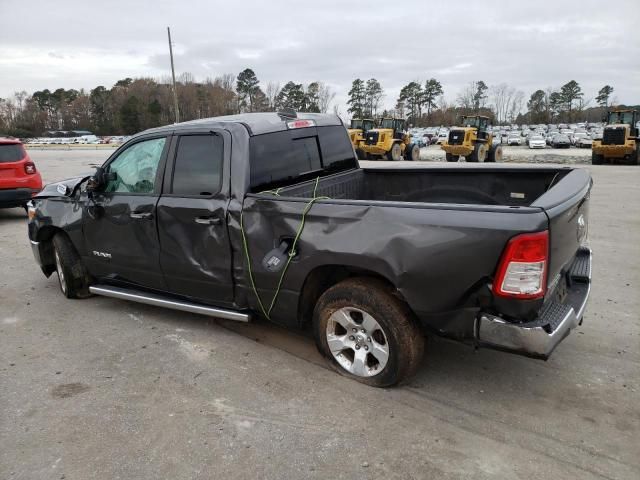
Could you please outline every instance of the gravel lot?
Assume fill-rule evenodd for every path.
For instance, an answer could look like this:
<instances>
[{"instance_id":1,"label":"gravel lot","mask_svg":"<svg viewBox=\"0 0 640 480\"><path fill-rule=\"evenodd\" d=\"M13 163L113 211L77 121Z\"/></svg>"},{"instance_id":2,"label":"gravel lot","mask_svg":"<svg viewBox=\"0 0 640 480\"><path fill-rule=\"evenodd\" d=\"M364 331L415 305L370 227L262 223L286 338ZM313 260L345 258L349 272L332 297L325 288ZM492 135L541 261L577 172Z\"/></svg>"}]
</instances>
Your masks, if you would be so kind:
<instances>
[{"instance_id":1,"label":"gravel lot","mask_svg":"<svg viewBox=\"0 0 640 480\"><path fill-rule=\"evenodd\" d=\"M562 343L547 363L488 350L479 350L437 339L430 339L421 371L410 385L394 389L371 389L327 370L306 333L285 331L265 323L242 325L101 297L78 301L65 300L59 292L56 277L45 279L33 261L26 235L26 219L22 209L0 210L0 405L0 479L30 479L371 478L640 479L640 214L640 168L619 166L587 166L594 178L590 216L590 238L594 253L594 284L584 323ZM71 151L30 151L47 182L87 171L106 157L110 151L75 150ZM507 159L526 158L530 150L504 148ZM590 151L573 149L565 151L588 158ZM438 149L422 149L428 159Z\"/></svg>"}]
</instances>

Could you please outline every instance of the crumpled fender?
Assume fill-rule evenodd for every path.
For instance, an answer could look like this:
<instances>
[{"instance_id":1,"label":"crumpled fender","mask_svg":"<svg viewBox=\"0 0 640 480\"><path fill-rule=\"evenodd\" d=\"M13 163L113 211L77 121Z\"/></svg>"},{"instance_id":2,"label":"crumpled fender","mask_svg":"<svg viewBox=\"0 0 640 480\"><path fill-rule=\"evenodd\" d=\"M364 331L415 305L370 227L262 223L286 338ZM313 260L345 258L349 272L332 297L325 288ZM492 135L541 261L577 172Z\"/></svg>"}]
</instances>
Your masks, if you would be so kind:
<instances>
[{"instance_id":1,"label":"crumpled fender","mask_svg":"<svg viewBox=\"0 0 640 480\"><path fill-rule=\"evenodd\" d=\"M77 187L84 181L90 177L90 175L85 175L83 176L75 177L53 183L48 184L33 198L41 199L55 197L69 197L73 195Z\"/></svg>"}]
</instances>

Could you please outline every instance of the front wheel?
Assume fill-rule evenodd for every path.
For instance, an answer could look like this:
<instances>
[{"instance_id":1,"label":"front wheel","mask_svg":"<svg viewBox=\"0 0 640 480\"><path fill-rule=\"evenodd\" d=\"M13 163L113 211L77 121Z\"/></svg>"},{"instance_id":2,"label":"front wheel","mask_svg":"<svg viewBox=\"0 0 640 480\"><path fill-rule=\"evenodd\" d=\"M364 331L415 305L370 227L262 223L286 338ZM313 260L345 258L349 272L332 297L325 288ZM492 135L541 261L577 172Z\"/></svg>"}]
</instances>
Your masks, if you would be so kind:
<instances>
[{"instance_id":1,"label":"front wheel","mask_svg":"<svg viewBox=\"0 0 640 480\"><path fill-rule=\"evenodd\" d=\"M450 153L445 153L446 161L449 162L457 162L459 158L459 157Z\"/></svg>"},{"instance_id":2,"label":"front wheel","mask_svg":"<svg viewBox=\"0 0 640 480\"><path fill-rule=\"evenodd\" d=\"M68 298L85 298L90 296L89 289L90 277L79 255L71 242L66 235L62 233L58 233L53 237L53 241L55 265L61 291Z\"/></svg>"},{"instance_id":3,"label":"front wheel","mask_svg":"<svg viewBox=\"0 0 640 480\"><path fill-rule=\"evenodd\" d=\"M423 334L408 306L394 295L391 288L381 281L373 278L350 278L335 285L326 291L319 299L314 311L313 319L314 335L318 349L327 358L339 373L368 385L378 387L387 387L406 380L414 374L419 366L424 351L424 339Z\"/></svg>"}]
</instances>

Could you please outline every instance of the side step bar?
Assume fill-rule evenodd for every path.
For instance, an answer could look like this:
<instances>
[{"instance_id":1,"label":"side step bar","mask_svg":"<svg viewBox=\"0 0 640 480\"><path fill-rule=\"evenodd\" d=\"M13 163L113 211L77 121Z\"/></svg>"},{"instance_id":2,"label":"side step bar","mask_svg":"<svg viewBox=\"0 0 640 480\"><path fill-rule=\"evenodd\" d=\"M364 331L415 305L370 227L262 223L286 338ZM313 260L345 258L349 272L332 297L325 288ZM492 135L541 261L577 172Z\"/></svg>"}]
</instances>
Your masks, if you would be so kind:
<instances>
[{"instance_id":1,"label":"side step bar","mask_svg":"<svg viewBox=\"0 0 640 480\"><path fill-rule=\"evenodd\" d=\"M172 309L224 319L243 322L249 322L251 318L249 314L236 311L207 306L200 304L172 299L158 295L106 285L97 285L88 287L91 294L104 296Z\"/></svg>"}]
</instances>

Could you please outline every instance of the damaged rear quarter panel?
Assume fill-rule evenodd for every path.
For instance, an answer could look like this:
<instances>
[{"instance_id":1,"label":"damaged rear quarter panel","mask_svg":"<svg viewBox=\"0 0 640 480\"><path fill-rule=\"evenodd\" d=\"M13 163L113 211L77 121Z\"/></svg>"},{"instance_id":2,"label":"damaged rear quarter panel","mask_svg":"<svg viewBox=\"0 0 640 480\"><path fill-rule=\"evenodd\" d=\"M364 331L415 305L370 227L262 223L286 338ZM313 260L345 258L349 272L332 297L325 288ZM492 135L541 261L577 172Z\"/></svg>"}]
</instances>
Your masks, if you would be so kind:
<instances>
[{"instance_id":1,"label":"damaged rear quarter panel","mask_svg":"<svg viewBox=\"0 0 640 480\"><path fill-rule=\"evenodd\" d=\"M297 312L298 298L308 274L316 268L331 265L353 267L382 276L395 286L418 316L459 307L461 300L479 280L493 275L497 262L508 239L517 233L546 229L546 215L539 209L525 207L521 208L410 204L381 205L376 202L325 200L314 204L307 215L305 226L297 247L298 254L292 261L272 315L280 323L291 323L292 312ZM264 303L270 304L280 274L266 272L261 265L263 257L284 238L293 238L300 224L302 211L309 199L277 198L264 195L249 195L244 202L244 229L247 236L256 285ZM234 248L234 273L239 290L238 303L248 305L255 309L257 305L245 272L246 263L239 228L239 213L231 212L230 231Z\"/></svg>"}]
</instances>

